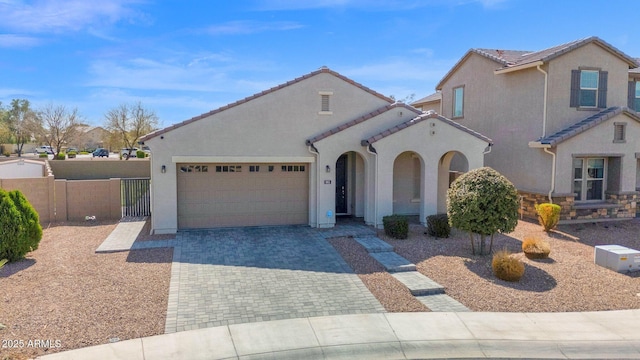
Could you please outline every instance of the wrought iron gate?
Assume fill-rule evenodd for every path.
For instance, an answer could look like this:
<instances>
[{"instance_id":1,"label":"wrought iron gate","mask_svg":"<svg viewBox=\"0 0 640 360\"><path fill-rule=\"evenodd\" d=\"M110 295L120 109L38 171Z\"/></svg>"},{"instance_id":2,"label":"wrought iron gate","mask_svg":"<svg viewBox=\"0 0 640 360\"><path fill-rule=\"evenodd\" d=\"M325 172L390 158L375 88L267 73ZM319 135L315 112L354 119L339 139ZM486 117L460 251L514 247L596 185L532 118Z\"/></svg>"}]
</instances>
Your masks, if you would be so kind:
<instances>
[{"instance_id":1,"label":"wrought iron gate","mask_svg":"<svg viewBox=\"0 0 640 360\"><path fill-rule=\"evenodd\" d=\"M127 178L125 179L121 179L121 194L122 216L135 217L150 216L150 178Z\"/></svg>"}]
</instances>

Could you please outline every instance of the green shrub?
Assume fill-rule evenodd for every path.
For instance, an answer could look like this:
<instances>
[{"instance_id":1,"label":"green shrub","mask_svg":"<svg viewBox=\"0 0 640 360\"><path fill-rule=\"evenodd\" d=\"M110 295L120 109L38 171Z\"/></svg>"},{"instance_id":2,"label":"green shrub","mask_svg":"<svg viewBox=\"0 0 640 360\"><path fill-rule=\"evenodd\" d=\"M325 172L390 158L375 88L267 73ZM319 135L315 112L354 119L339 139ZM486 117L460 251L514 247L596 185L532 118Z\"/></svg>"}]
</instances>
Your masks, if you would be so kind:
<instances>
[{"instance_id":1,"label":"green shrub","mask_svg":"<svg viewBox=\"0 0 640 360\"><path fill-rule=\"evenodd\" d=\"M66 154L62 152L61 152L56 156L53 157L57 160L65 160L66 158Z\"/></svg>"},{"instance_id":2,"label":"green shrub","mask_svg":"<svg viewBox=\"0 0 640 360\"><path fill-rule=\"evenodd\" d=\"M472 247L472 255L476 253L475 243L479 242L480 255L491 253L493 240L495 232L508 233L514 230L518 221L518 194L514 185L506 178L496 171L488 167L484 167L469 171L453 182L447 192L447 211L451 226L469 233ZM485 241L488 236L491 240L488 252L485 252Z\"/></svg>"},{"instance_id":3,"label":"green shrub","mask_svg":"<svg viewBox=\"0 0 640 360\"><path fill-rule=\"evenodd\" d=\"M136 153L136 157L139 158L145 158L145 152L141 150L137 150Z\"/></svg>"},{"instance_id":4,"label":"green shrub","mask_svg":"<svg viewBox=\"0 0 640 360\"><path fill-rule=\"evenodd\" d=\"M515 282L519 281L522 276L523 276L525 269L523 262L516 258L512 257L510 252L505 249L494 254L492 261L492 266L494 273L498 278L506 281Z\"/></svg>"},{"instance_id":5,"label":"green shrub","mask_svg":"<svg viewBox=\"0 0 640 360\"><path fill-rule=\"evenodd\" d=\"M434 215L431 215L426 218L427 222L427 231L428 235L433 236L437 238L448 238L450 234L451 230L447 214L438 214Z\"/></svg>"},{"instance_id":6,"label":"green shrub","mask_svg":"<svg viewBox=\"0 0 640 360\"><path fill-rule=\"evenodd\" d=\"M29 252L37 249L42 236L42 229L39 223L39 216L35 210L21 192L17 190L9 192L0 189L0 258L5 258L10 261L15 261L21 259Z\"/></svg>"},{"instance_id":7,"label":"green shrub","mask_svg":"<svg viewBox=\"0 0 640 360\"><path fill-rule=\"evenodd\" d=\"M74 151L69 152L67 154L68 158L76 158L77 153Z\"/></svg>"},{"instance_id":8,"label":"green shrub","mask_svg":"<svg viewBox=\"0 0 640 360\"><path fill-rule=\"evenodd\" d=\"M10 157L10 152L6 151L2 154L6 157Z\"/></svg>"},{"instance_id":9,"label":"green shrub","mask_svg":"<svg viewBox=\"0 0 640 360\"><path fill-rule=\"evenodd\" d=\"M559 205L550 203L535 204L535 208L538 215L538 219L541 225L548 232L556 227L559 221L561 208Z\"/></svg>"},{"instance_id":10,"label":"green shrub","mask_svg":"<svg viewBox=\"0 0 640 360\"><path fill-rule=\"evenodd\" d=\"M42 237L42 228L39 221L39 215L24 195L19 190L8 192L16 207L21 214L23 225L24 235L23 240L28 252L36 250Z\"/></svg>"},{"instance_id":11,"label":"green shrub","mask_svg":"<svg viewBox=\"0 0 640 360\"><path fill-rule=\"evenodd\" d=\"M23 257L24 254L21 255L17 245L17 239L21 236L22 228L22 218L20 213L10 196L9 193L4 190L0 189L0 258L7 259L10 261L14 261Z\"/></svg>"},{"instance_id":12,"label":"green shrub","mask_svg":"<svg viewBox=\"0 0 640 360\"><path fill-rule=\"evenodd\" d=\"M46 153L40 153L39 156L39 158L48 158L48 154Z\"/></svg>"},{"instance_id":13,"label":"green shrub","mask_svg":"<svg viewBox=\"0 0 640 360\"><path fill-rule=\"evenodd\" d=\"M405 216L399 215L392 215L383 217L383 222L385 234L391 237L398 239L406 239L408 236L408 232L409 228L408 224L408 220Z\"/></svg>"}]
</instances>

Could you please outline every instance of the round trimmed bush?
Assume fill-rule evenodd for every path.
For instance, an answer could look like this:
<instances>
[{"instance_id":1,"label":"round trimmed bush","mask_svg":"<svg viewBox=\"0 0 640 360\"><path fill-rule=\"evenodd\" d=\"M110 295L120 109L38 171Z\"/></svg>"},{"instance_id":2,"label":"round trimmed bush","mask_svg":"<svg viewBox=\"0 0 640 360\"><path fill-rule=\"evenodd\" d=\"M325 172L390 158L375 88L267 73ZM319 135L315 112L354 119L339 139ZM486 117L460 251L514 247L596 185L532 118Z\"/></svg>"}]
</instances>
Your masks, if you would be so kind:
<instances>
[{"instance_id":1,"label":"round trimmed bush","mask_svg":"<svg viewBox=\"0 0 640 360\"><path fill-rule=\"evenodd\" d=\"M383 223L385 234L391 237L398 239L406 239L408 236L409 225L408 224L408 220L406 216L398 215L392 215L388 216L383 216Z\"/></svg>"},{"instance_id":2,"label":"round trimmed bush","mask_svg":"<svg viewBox=\"0 0 640 360\"><path fill-rule=\"evenodd\" d=\"M511 282L518 282L523 275L525 270L524 263L520 260L512 256L512 254L507 250L501 250L494 254L492 261L492 267L495 275L500 279Z\"/></svg>"},{"instance_id":3,"label":"round trimmed bush","mask_svg":"<svg viewBox=\"0 0 640 360\"><path fill-rule=\"evenodd\" d=\"M522 249L526 257L530 259L539 259L548 258L551 250L548 242L537 237L529 236L524 238L522 245Z\"/></svg>"}]
</instances>

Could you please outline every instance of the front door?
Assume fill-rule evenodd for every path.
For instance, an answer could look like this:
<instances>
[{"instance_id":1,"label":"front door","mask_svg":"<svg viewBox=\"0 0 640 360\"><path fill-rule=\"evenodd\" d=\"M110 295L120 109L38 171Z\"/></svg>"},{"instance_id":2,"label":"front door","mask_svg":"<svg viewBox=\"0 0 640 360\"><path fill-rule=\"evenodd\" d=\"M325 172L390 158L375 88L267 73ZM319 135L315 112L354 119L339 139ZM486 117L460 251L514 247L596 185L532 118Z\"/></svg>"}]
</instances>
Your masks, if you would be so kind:
<instances>
[{"instance_id":1,"label":"front door","mask_svg":"<svg viewBox=\"0 0 640 360\"><path fill-rule=\"evenodd\" d=\"M336 215L344 214L348 214L347 179L347 154L343 154L337 160L335 169L336 173L336 197L335 195L336 210L335 208Z\"/></svg>"}]
</instances>

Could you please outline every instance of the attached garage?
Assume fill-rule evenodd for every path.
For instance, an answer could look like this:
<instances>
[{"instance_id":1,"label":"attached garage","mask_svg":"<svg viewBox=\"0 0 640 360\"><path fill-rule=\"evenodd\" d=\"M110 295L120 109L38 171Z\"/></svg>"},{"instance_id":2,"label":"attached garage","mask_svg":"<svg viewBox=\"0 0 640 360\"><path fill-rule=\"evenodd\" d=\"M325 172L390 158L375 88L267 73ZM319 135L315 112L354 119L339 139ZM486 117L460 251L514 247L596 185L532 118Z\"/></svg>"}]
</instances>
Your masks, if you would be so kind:
<instances>
[{"instance_id":1,"label":"attached garage","mask_svg":"<svg viewBox=\"0 0 640 360\"><path fill-rule=\"evenodd\" d=\"M201 164L177 163L178 229L207 228L238 226L252 226L302 224L308 224L309 192L309 165L304 163L258 163L254 164L208 163Z\"/></svg>"}]
</instances>

